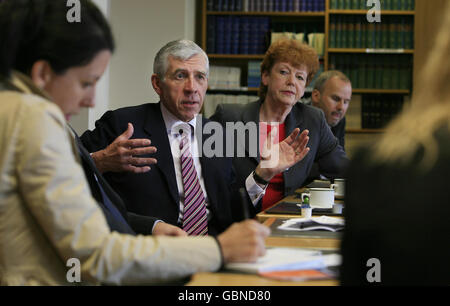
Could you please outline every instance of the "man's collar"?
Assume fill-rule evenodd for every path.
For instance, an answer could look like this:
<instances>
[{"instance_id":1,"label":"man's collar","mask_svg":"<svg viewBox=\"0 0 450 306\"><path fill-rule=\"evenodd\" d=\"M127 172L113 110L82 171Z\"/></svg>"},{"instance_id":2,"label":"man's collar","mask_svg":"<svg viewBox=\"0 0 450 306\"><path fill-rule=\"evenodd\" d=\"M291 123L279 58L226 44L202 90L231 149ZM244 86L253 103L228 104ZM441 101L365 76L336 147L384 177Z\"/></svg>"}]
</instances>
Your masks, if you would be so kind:
<instances>
[{"instance_id":1,"label":"man's collar","mask_svg":"<svg viewBox=\"0 0 450 306\"><path fill-rule=\"evenodd\" d=\"M162 102L160 102L161 111L165 125L168 134L175 134L178 132L173 130L174 127L187 124L191 125L192 132L195 133L196 125L196 121L197 117L194 117L191 121L187 122L185 122L179 119L174 115L166 108Z\"/></svg>"}]
</instances>

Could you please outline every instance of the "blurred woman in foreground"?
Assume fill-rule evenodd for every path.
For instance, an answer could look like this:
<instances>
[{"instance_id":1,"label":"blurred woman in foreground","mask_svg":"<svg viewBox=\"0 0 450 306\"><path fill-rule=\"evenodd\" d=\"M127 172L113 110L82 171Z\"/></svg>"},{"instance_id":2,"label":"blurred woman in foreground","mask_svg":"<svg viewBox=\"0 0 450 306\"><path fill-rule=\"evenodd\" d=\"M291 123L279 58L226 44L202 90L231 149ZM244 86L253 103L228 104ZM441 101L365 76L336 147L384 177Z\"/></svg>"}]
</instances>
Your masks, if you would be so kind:
<instances>
[{"instance_id":1,"label":"blurred woman in foreground","mask_svg":"<svg viewBox=\"0 0 450 306\"><path fill-rule=\"evenodd\" d=\"M369 280L381 280L380 285L450 285L450 246L448 242L450 233L450 194L449 189L450 173L450 62L447 58L450 53L450 4L443 13L443 22L427 62L420 74L420 78L411 103L396 120L392 122L380 140L371 147L359 153L353 161L348 174L345 209L346 227L342 244L343 261L341 279L342 285L370 285ZM368 263L370 258L378 259L378 263Z\"/></svg>"}]
</instances>

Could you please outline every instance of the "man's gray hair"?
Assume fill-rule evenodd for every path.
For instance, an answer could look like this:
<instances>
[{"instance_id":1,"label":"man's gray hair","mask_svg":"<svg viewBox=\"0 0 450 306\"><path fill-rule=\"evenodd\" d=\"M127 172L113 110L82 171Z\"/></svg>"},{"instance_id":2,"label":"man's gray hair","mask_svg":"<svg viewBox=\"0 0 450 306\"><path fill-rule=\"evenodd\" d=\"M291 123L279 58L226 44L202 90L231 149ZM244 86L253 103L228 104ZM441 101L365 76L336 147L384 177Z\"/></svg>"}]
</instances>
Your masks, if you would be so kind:
<instances>
[{"instance_id":1,"label":"man's gray hair","mask_svg":"<svg viewBox=\"0 0 450 306\"><path fill-rule=\"evenodd\" d=\"M347 83L351 83L350 79L343 73L341 71L335 70L330 70L322 73L318 76L314 84L314 89L318 90L322 95L324 88L326 82L330 79L334 77L337 77L341 80Z\"/></svg>"},{"instance_id":2,"label":"man's gray hair","mask_svg":"<svg viewBox=\"0 0 450 306\"><path fill-rule=\"evenodd\" d=\"M189 40L183 39L179 39L168 43L159 50L154 60L153 71L162 81L168 68L168 57L171 56L177 59L185 61L196 55L201 54L205 58L206 62L206 73L209 77L209 61L207 56L203 49L202 49L194 42Z\"/></svg>"}]
</instances>

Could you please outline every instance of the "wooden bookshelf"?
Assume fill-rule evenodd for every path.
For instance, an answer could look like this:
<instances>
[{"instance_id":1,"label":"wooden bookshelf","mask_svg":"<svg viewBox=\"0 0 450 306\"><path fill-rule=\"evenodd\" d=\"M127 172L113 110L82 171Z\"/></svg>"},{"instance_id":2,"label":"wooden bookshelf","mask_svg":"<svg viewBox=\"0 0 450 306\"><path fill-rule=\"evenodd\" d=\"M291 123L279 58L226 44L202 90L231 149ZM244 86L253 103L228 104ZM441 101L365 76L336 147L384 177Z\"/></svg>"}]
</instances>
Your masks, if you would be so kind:
<instances>
[{"instance_id":1,"label":"wooden bookshelf","mask_svg":"<svg viewBox=\"0 0 450 306\"><path fill-rule=\"evenodd\" d=\"M328 9L328 14L346 14L361 15L365 15L367 14L369 10L354 10L330 9L329 11ZM397 10L381 10L380 12L381 16L384 15L415 15L415 11Z\"/></svg>"},{"instance_id":2,"label":"wooden bookshelf","mask_svg":"<svg viewBox=\"0 0 450 306\"><path fill-rule=\"evenodd\" d=\"M355 88L351 90L353 94L395 94L408 95L410 94L410 90L396 89L366 89L364 88L362 89Z\"/></svg>"},{"instance_id":3,"label":"wooden bookshelf","mask_svg":"<svg viewBox=\"0 0 450 306\"><path fill-rule=\"evenodd\" d=\"M239 16L266 16L277 17L275 16L284 17L288 17L286 16L295 17L323 17L325 16L325 12L250 12L238 11L240 12L232 11L208 11L207 10L206 15L217 15L234 16L232 15Z\"/></svg>"},{"instance_id":4,"label":"wooden bookshelf","mask_svg":"<svg viewBox=\"0 0 450 306\"><path fill-rule=\"evenodd\" d=\"M414 54L414 50L412 49L381 49L361 48L328 48L328 53L356 53L377 54Z\"/></svg>"},{"instance_id":5,"label":"wooden bookshelf","mask_svg":"<svg viewBox=\"0 0 450 306\"><path fill-rule=\"evenodd\" d=\"M406 57L415 57L415 48L410 48L411 44L406 43L406 38L402 38L402 44L389 42L388 46L408 46L408 49L376 48L329 48L330 26L336 19L343 20L342 24L355 24L356 20L362 18L369 12L370 8L362 10L350 9L331 9L330 0L325 0L325 10L318 12L299 12L235 11L219 11L213 10L207 11L207 0L202 0L202 10L201 46L207 51L207 21L214 16L234 16L251 17L258 16L271 18L271 22L279 23L294 24L300 23L311 24L315 23L319 25L319 29L324 31L324 55L319 59L323 62L324 70L328 70L331 63L335 64L337 69L345 69L346 61L336 61L339 56L350 56L353 60L353 64L365 64L369 57L381 58L381 64L375 62L375 64L384 67L383 54L387 57L395 56L407 62ZM234 65L242 68L241 81L241 88L231 90L211 89L211 93L239 94L240 92L246 94L258 93L258 87L246 87L247 63L253 60L260 60L264 59L264 54L224 54L210 53L209 56L211 64L230 66ZM353 89L353 95L392 95L407 96L411 95L411 88L399 84L399 88L409 88L407 89L356 88ZM414 26L417 8L417 4L414 10L381 10L381 17L387 16L385 20L392 20L403 19ZM346 131L354 137L371 138L385 131L381 129L371 129L353 128ZM371 83L363 83L359 86L367 86ZM357 15L354 17L345 17L345 15ZM380 31L378 26L375 31ZM399 72L401 65L393 67L399 67ZM395 26L397 23L392 22Z\"/></svg>"}]
</instances>

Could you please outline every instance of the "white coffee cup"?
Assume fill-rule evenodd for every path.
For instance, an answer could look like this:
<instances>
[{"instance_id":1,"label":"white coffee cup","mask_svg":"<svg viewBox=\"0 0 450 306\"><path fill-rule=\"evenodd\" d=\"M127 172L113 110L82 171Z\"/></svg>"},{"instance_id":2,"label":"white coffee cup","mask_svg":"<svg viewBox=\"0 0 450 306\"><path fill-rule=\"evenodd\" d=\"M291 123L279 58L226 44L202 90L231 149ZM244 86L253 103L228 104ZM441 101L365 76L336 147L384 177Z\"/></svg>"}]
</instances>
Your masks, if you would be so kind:
<instances>
[{"instance_id":1,"label":"white coffee cup","mask_svg":"<svg viewBox=\"0 0 450 306\"><path fill-rule=\"evenodd\" d=\"M334 189L330 188L310 188L308 193L302 193L302 201L304 201L304 197L307 196L309 197L309 205L313 208L332 208L334 203Z\"/></svg>"},{"instance_id":2,"label":"white coffee cup","mask_svg":"<svg viewBox=\"0 0 450 306\"><path fill-rule=\"evenodd\" d=\"M335 191L335 196L344 196L345 194L345 179L334 179L334 183L330 185L330 188L333 188Z\"/></svg>"}]
</instances>

